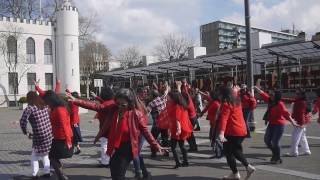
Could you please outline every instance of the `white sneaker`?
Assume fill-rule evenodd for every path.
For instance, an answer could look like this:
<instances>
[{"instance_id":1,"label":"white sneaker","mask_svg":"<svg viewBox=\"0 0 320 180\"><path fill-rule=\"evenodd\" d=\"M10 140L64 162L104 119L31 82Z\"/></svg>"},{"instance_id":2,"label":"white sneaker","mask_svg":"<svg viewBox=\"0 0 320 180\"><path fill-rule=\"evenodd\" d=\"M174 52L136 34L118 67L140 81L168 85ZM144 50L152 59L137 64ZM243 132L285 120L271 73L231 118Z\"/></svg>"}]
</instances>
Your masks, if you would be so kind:
<instances>
[{"instance_id":1,"label":"white sneaker","mask_svg":"<svg viewBox=\"0 0 320 180\"><path fill-rule=\"evenodd\" d=\"M298 155L305 156L310 156L311 154L310 150L309 152L305 152Z\"/></svg>"},{"instance_id":2,"label":"white sneaker","mask_svg":"<svg viewBox=\"0 0 320 180\"><path fill-rule=\"evenodd\" d=\"M254 166L253 168L253 166L249 164L246 168L247 174L245 178L245 180L248 180L251 176L256 170Z\"/></svg>"},{"instance_id":3,"label":"white sneaker","mask_svg":"<svg viewBox=\"0 0 320 180\"><path fill-rule=\"evenodd\" d=\"M240 174L238 171L237 173L234 174L234 173L229 174L231 175L225 176L221 179L226 180L240 180L241 179Z\"/></svg>"}]
</instances>

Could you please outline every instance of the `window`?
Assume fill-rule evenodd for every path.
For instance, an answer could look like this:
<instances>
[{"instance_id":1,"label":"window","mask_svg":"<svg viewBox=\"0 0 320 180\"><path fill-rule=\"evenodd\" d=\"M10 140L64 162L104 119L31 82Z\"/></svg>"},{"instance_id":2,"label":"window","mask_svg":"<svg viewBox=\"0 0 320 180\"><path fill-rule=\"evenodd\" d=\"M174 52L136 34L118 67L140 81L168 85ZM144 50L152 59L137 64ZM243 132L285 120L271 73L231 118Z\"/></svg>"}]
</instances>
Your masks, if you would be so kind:
<instances>
[{"instance_id":1,"label":"window","mask_svg":"<svg viewBox=\"0 0 320 180\"><path fill-rule=\"evenodd\" d=\"M36 61L35 56L35 42L33 38L29 37L26 42L26 52L27 56L26 58L26 62L30 64L35 64Z\"/></svg>"},{"instance_id":2,"label":"window","mask_svg":"<svg viewBox=\"0 0 320 180\"><path fill-rule=\"evenodd\" d=\"M17 63L17 41L15 37L11 36L9 36L9 38L7 40L8 56L8 62L13 63Z\"/></svg>"},{"instance_id":3,"label":"window","mask_svg":"<svg viewBox=\"0 0 320 180\"><path fill-rule=\"evenodd\" d=\"M73 43L71 43L71 51L73 51Z\"/></svg>"},{"instance_id":4,"label":"window","mask_svg":"<svg viewBox=\"0 0 320 180\"><path fill-rule=\"evenodd\" d=\"M18 73L13 72L9 72L8 74L9 90L9 94L18 94Z\"/></svg>"},{"instance_id":5,"label":"window","mask_svg":"<svg viewBox=\"0 0 320 180\"><path fill-rule=\"evenodd\" d=\"M52 90L53 88L53 74L51 73L45 73L45 89L48 90Z\"/></svg>"},{"instance_id":6,"label":"window","mask_svg":"<svg viewBox=\"0 0 320 180\"><path fill-rule=\"evenodd\" d=\"M36 73L27 73L27 77L28 91L35 91L35 88L34 83L36 80Z\"/></svg>"},{"instance_id":7,"label":"window","mask_svg":"<svg viewBox=\"0 0 320 180\"><path fill-rule=\"evenodd\" d=\"M51 40L47 39L44 41L44 63L47 64L52 64L53 60L52 62L52 44Z\"/></svg>"}]
</instances>

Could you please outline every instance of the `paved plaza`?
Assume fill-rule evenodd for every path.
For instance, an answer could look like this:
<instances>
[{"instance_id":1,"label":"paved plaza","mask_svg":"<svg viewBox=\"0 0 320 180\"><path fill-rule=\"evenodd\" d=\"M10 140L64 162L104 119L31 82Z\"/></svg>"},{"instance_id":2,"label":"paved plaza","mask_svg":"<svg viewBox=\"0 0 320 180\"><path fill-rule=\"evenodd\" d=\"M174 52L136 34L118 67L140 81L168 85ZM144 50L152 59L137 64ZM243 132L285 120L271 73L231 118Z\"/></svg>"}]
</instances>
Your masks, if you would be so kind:
<instances>
[{"instance_id":1,"label":"paved plaza","mask_svg":"<svg viewBox=\"0 0 320 180\"><path fill-rule=\"evenodd\" d=\"M295 158L283 157L284 162L280 165L270 165L268 162L270 158L270 152L265 146L263 142L264 128L263 122L261 119L266 107L258 107L255 113L257 124L257 129L252 138L248 139L244 142L244 151L249 161L257 168L257 172L251 178L260 180L271 179L287 180L310 179L320 179L320 125L313 121L307 130L308 138L312 153L312 156L302 156ZM160 156L155 159L150 159L150 150L146 147L143 151L148 170L151 172L151 179L157 180L186 179L194 180L219 179L223 176L230 173L224 158L220 159L209 159L212 155L209 145L208 137L208 123L205 119L201 119L201 132L196 133L197 139L199 146L199 151L195 153L189 153L190 167L173 169L174 161L171 153L169 158ZM14 179L19 180L27 179L31 169L29 160L31 152L31 140L22 134L18 122L22 110L2 108L0 112L0 180ZM79 155L74 155L73 158L65 161L65 171L70 180L82 180L86 179L95 180L104 180L111 179L109 169L97 167L99 155L99 145L93 145L92 141L97 131L98 126L98 122L93 120L94 112L81 115L81 125L84 141L81 146L83 152ZM282 140L282 154L289 151L291 127L287 125L285 135ZM132 164L127 173L127 177L131 179L134 177ZM240 172L244 178L245 173L244 168L240 165ZM55 177L50 178L55 180Z\"/></svg>"}]
</instances>

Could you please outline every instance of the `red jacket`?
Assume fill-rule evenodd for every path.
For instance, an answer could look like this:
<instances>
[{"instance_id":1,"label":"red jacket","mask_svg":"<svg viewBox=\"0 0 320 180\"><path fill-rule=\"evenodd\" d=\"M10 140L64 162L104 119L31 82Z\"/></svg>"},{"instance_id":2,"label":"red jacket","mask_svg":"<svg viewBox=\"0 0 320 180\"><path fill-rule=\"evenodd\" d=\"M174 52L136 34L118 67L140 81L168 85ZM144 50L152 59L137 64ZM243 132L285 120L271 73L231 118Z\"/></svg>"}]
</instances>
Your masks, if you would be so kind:
<instances>
[{"instance_id":1,"label":"red jacket","mask_svg":"<svg viewBox=\"0 0 320 180\"><path fill-rule=\"evenodd\" d=\"M275 125L285 125L286 123L286 119L289 119L290 115L290 114L287 109L283 101L281 99L278 104L272 107L269 113L269 123ZM267 93L263 92L264 93L260 93L260 95L265 102L268 103L269 103L270 99L270 97Z\"/></svg>"},{"instance_id":2,"label":"red jacket","mask_svg":"<svg viewBox=\"0 0 320 180\"><path fill-rule=\"evenodd\" d=\"M37 92L38 92L40 96L44 96L45 95L45 91L38 86L36 84L35 88ZM58 94L59 94L61 90L61 86L59 82L57 80L56 82L55 93Z\"/></svg>"},{"instance_id":3,"label":"red jacket","mask_svg":"<svg viewBox=\"0 0 320 180\"><path fill-rule=\"evenodd\" d=\"M75 100L74 103L79 106L88 109L105 113L105 117L102 129L107 132L109 140L107 153L110 157L113 154L115 147L114 148L115 143L116 125L113 119L118 117L118 107L113 100L106 101L102 104L98 104L94 102L82 100ZM132 147L132 152L135 159L138 155L140 135L142 133L145 138L154 149L159 150L160 146L155 140L149 131L145 123L147 118L145 113L137 110L130 110L128 113L128 125L130 133L130 139Z\"/></svg>"},{"instance_id":4,"label":"red jacket","mask_svg":"<svg viewBox=\"0 0 320 180\"><path fill-rule=\"evenodd\" d=\"M253 96L249 94L244 94L246 95L240 95L241 99L242 107L244 109L250 109L250 111L252 111L256 108L257 104L256 100Z\"/></svg>"},{"instance_id":5,"label":"red jacket","mask_svg":"<svg viewBox=\"0 0 320 180\"><path fill-rule=\"evenodd\" d=\"M159 150L160 146L149 131L146 125L145 124L145 118L147 118L146 114L138 110L128 110L127 123L128 123L130 139L132 150L133 157L135 158L138 156L140 139L140 135L142 134L148 142L155 150ZM118 113L114 113L113 119L111 127L107 150L107 154L111 157L113 153L116 148L115 146L116 144L116 137L118 133L116 130L116 120L118 117Z\"/></svg>"},{"instance_id":6,"label":"red jacket","mask_svg":"<svg viewBox=\"0 0 320 180\"><path fill-rule=\"evenodd\" d=\"M292 116L292 117L297 123L298 124L302 126L303 125L305 125L311 123L311 116L308 114L307 109L307 102L305 100L299 99L295 99L293 107Z\"/></svg>"},{"instance_id":7,"label":"red jacket","mask_svg":"<svg viewBox=\"0 0 320 180\"><path fill-rule=\"evenodd\" d=\"M59 107L57 107L51 110L49 115L52 127L53 135L54 139L65 140L68 145L72 145L72 139L73 135L70 122L70 117L69 113L65 107L61 106Z\"/></svg>"},{"instance_id":8,"label":"red jacket","mask_svg":"<svg viewBox=\"0 0 320 180\"><path fill-rule=\"evenodd\" d=\"M184 140L191 136L192 132L193 132L193 128L191 123L189 117L187 110L182 107L181 106L174 103L169 103L167 108L168 108L169 128L171 134L171 138L178 140ZM180 123L181 127L181 133L180 135L176 135L177 131L177 121Z\"/></svg>"},{"instance_id":9,"label":"red jacket","mask_svg":"<svg viewBox=\"0 0 320 180\"><path fill-rule=\"evenodd\" d=\"M210 122L211 127L215 127L217 115L218 111L220 107L220 103L217 101L212 101L214 102L210 103L210 105L208 109L208 118Z\"/></svg>"},{"instance_id":10,"label":"red jacket","mask_svg":"<svg viewBox=\"0 0 320 180\"><path fill-rule=\"evenodd\" d=\"M224 131L225 136L238 136L242 137L247 135L247 130L246 126L245 121L243 118L242 106L240 105L232 105L227 103L223 103L220 109L220 114L219 119L220 117L220 122L219 131Z\"/></svg>"},{"instance_id":11,"label":"red jacket","mask_svg":"<svg viewBox=\"0 0 320 180\"><path fill-rule=\"evenodd\" d=\"M103 133L101 135L102 137L106 137L107 138L111 127L112 117L116 110L117 110L117 106L113 100L106 101L101 104L98 104L94 102L83 100L78 99L78 100L73 101L73 105L74 104L81 107L95 111L99 114L98 118L100 123L100 129L104 128L103 129Z\"/></svg>"}]
</instances>

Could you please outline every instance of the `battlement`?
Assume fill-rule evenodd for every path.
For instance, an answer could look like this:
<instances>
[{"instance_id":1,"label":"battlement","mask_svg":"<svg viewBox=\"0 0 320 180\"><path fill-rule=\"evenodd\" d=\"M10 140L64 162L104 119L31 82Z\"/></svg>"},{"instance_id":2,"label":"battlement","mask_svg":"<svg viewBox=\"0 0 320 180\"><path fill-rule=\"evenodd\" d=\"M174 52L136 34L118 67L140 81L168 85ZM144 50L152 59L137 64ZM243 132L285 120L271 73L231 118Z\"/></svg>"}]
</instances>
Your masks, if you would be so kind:
<instances>
[{"instance_id":1,"label":"battlement","mask_svg":"<svg viewBox=\"0 0 320 180\"><path fill-rule=\"evenodd\" d=\"M68 11L73 11L78 12L78 9L77 8L70 5L64 5L60 7L59 10L60 11L65 11L63 10Z\"/></svg>"},{"instance_id":2,"label":"battlement","mask_svg":"<svg viewBox=\"0 0 320 180\"><path fill-rule=\"evenodd\" d=\"M48 26L52 26L54 24L51 21L38 19L23 19L10 17L0 16L0 23L1 21L4 22L11 22L18 23L38 25Z\"/></svg>"}]
</instances>

